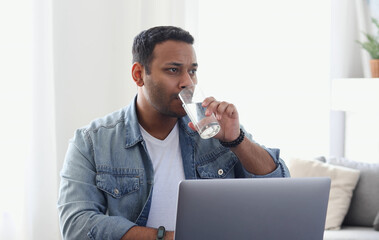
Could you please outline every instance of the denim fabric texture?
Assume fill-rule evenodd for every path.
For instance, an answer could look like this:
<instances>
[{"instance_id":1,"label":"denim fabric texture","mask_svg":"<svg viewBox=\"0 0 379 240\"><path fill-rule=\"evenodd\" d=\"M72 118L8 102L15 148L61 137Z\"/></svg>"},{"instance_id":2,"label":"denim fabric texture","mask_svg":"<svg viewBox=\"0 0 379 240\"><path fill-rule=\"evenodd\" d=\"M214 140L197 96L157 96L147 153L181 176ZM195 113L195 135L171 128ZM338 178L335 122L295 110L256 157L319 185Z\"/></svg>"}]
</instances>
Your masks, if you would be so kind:
<instances>
[{"instance_id":1,"label":"denim fabric texture","mask_svg":"<svg viewBox=\"0 0 379 240\"><path fill-rule=\"evenodd\" d=\"M145 226L149 212L154 182L154 170L142 136L139 128L135 105L136 98L129 106L92 122L87 126L76 131L74 137L70 140L63 167L61 171L61 180L58 203L60 226L63 239L119 239L134 225ZM179 118L179 137L185 175L186 179L227 178L280 177L289 177L289 172L286 165L279 157L279 150L262 147L270 154L277 167L272 173L261 176L254 175L246 171L237 158L229 149L224 147L215 139L201 139L199 135L188 127L189 117ZM252 136L246 132L246 136L252 141Z\"/></svg>"}]
</instances>

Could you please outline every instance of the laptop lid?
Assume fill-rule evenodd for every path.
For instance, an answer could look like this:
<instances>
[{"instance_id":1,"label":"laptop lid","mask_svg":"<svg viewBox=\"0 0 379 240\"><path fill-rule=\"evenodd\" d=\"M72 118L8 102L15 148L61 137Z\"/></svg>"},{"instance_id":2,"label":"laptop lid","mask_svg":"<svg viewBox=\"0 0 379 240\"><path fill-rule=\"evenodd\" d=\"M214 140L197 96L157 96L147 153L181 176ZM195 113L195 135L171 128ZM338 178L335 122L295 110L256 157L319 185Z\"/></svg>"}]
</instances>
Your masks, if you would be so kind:
<instances>
[{"instance_id":1,"label":"laptop lid","mask_svg":"<svg viewBox=\"0 0 379 240\"><path fill-rule=\"evenodd\" d=\"M263 240L297 240L322 240L324 231L330 184L330 178L263 178L259 179L222 179L200 180L184 180L179 184L178 204L175 235L176 240L225 240L235 239L242 240L246 239Z\"/></svg>"}]
</instances>

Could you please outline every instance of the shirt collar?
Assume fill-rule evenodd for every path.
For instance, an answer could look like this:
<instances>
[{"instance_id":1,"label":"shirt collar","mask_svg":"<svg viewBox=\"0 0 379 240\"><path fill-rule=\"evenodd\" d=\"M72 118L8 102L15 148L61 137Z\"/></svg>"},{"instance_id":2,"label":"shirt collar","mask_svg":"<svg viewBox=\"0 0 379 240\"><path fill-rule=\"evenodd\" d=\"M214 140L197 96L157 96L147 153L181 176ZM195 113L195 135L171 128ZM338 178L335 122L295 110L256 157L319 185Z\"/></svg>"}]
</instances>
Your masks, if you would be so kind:
<instances>
[{"instance_id":1,"label":"shirt collar","mask_svg":"<svg viewBox=\"0 0 379 240\"><path fill-rule=\"evenodd\" d=\"M125 147L128 148L133 146L139 142L143 141L143 138L140 129L136 109L137 95L136 95L131 103L127 108L125 112L125 116L126 136L126 143ZM179 131L184 130L184 131L187 135L192 136L196 134L196 132L189 128L188 124L190 120L189 120L188 116L183 117L178 119Z\"/></svg>"}]
</instances>

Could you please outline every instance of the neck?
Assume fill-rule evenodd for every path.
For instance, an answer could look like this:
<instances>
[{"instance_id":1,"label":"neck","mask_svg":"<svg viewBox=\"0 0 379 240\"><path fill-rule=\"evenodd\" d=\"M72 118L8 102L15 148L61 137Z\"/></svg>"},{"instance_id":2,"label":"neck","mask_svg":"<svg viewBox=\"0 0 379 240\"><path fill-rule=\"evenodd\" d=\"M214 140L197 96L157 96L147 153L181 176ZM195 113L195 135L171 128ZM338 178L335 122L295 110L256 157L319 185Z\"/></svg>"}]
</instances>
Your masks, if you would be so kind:
<instances>
[{"instance_id":1,"label":"neck","mask_svg":"<svg viewBox=\"0 0 379 240\"><path fill-rule=\"evenodd\" d=\"M178 118L174 117L166 116L159 113L156 109L145 107L141 99L137 97L137 104L136 106L138 119L139 123L149 134L158 139L163 140L167 137L174 127L177 122Z\"/></svg>"}]
</instances>

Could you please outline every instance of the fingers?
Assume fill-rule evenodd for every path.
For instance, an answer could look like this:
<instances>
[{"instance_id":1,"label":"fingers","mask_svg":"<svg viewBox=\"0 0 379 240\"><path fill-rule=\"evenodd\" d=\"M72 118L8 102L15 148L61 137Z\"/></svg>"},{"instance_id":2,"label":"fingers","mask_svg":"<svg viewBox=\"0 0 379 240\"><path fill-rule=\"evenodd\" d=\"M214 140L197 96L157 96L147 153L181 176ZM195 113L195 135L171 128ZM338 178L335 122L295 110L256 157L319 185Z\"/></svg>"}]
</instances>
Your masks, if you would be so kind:
<instances>
[{"instance_id":1,"label":"fingers","mask_svg":"<svg viewBox=\"0 0 379 240\"><path fill-rule=\"evenodd\" d=\"M213 113L215 114L217 119L220 120L222 117L224 115L231 118L235 118L238 117L236 108L234 105L224 101L220 102L215 100L217 99L211 97L204 99L202 106L207 108L206 113L207 117Z\"/></svg>"}]
</instances>

